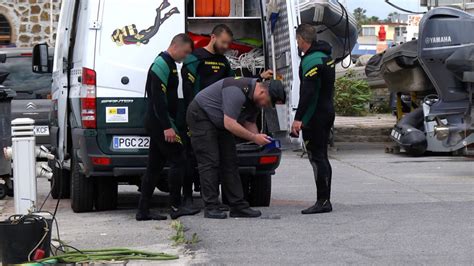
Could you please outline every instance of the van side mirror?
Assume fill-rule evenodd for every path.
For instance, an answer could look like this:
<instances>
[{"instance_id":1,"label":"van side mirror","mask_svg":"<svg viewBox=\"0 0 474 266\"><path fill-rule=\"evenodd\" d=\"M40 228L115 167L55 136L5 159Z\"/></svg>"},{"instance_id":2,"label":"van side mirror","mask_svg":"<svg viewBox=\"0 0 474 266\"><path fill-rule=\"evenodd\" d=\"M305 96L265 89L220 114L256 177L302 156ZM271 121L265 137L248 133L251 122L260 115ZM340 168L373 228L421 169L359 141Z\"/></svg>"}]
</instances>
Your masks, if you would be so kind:
<instances>
[{"instance_id":1,"label":"van side mirror","mask_svg":"<svg viewBox=\"0 0 474 266\"><path fill-rule=\"evenodd\" d=\"M32 62L32 71L35 73L52 73L52 60L50 60L49 56L48 45L45 43L41 44L39 44L35 45L33 49Z\"/></svg>"},{"instance_id":2,"label":"van side mirror","mask_svg":"<svg viewBox=\"0 0 474 266\"><path fill-rule=\"evenodd\" d=\"M5 63L7 58L6 54L0 54L0 63Z\"/></svg>"}]
</instances>

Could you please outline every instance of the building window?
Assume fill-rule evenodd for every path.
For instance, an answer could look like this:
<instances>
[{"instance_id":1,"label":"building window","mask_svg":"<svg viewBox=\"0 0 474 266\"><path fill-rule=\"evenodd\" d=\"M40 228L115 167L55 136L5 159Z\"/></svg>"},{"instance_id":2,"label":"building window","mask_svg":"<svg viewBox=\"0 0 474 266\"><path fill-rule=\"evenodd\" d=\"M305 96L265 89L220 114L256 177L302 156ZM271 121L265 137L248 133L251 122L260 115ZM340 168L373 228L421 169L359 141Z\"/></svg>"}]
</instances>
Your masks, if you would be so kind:
<instances>
[{"instance_id":1,"label":"building window","mask_svg":"<svg viewBox=\"0 0 474 266\"><path fill-rule=\"evenodd\" d=\"M362 30L362 35L365 36L376 36L375 27L363 27Z\"/></svg>"},{"instance_id":2,"label":"building window","mask_svg":"<svg viewBox=\"0 0 474 266\"><path fill-rule=\"evenodd\" d=\"M11 27L9 22L4 15L0 14L0 45L4 45L12 43L11 42Z\"/></svg>"}]
</instances>

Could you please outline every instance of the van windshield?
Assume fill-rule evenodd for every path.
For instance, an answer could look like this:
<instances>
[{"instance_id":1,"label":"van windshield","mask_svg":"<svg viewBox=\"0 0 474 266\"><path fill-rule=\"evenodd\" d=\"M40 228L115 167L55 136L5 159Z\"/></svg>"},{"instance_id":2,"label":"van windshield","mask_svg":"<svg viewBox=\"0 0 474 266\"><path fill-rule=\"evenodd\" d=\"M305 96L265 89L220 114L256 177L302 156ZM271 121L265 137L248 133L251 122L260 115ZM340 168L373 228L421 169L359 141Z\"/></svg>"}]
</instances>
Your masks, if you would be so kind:
<instances>
[{"instance_id":1,"label":"van windshield","mask_svg":"<svg viewBox=\"0 0 474 266\"><path fill-rule=\"evenodd\" d=\"M9 73L6 79L1 85L16 91L17 95L16 99L48 99L51 90L52 74L37 74L32 72L32 56L19 56L17 57L8 57L5 63L0 63L0 75L7 73Z\"/></svg>"}]
</instances>

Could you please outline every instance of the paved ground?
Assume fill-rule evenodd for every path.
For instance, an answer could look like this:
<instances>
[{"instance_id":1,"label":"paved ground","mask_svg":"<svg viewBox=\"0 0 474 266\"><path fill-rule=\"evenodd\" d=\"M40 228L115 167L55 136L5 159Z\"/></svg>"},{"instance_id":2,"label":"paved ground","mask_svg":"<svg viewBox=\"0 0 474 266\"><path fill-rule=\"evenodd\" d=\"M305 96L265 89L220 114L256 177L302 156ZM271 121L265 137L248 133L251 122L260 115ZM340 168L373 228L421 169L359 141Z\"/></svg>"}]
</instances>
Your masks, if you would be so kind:
<instances>
[{"instance_id":1,"label":"paved ground","mask_svg":"<svg viewBox=\"0 0 474 266\"><path fill-rule=\"evenodd\" d=\"M204 219L201 215L182 219L190 234L196 232L202 241L196 245L188 247L172 247L169 238L173 233L169 221L136 223L133 217L138 194L133 187L122 187L119 210L112 212L81 214L73 214L68 207L69 201L63 201L58 215L63 240L80 248L112 247L123 246L182 254L182 259L175 264L251 264L255 265L342 264L395 264L474 265L474 159L444 156L413 158L402 155L385 154L383 145L363 144L338 144L338 149L331 154L334 171L333 186L333 213L320 215L302 216L299 211L313 203L315 190L309 163L291 151L285 152L282 164L274 178L272 207L260 209L265 213L263 219L229 219L221 221ZM47 192L47 184L40 182L40 194L44 196ZM12 202L8 201L3 216L12 212ZM164 198L160 193L154 201L159 202ZM46 208L52 209L54 202L50 200ZM5 202L0 202L0 209Z\"/></svg>"},{"instance_id":2,"label":"paved ground","mask_svg":"<svg viewBox=\"0 0 474 266\"><path fill-rule=\"evenodd\" d=\"M383 145L340 145L338 151L331 154L334 171L333 186L333 203L335 211L329 214L306 216L299 215L300 210L313 203L315 190L310 167L306 160L291 152L286 153L278 172L274 179L272 207L261 209L269 219L231 219L219 221L191 218L182 219L191 231L196 231L203 240L199 246L206 252L212 263L235 264L284 265L315 264L333 265L338 264L416 264L439 265L474 264L474 171L474 160L460 157L442 157L414 158L383 153Z\"/></svg>"}]
</instances>

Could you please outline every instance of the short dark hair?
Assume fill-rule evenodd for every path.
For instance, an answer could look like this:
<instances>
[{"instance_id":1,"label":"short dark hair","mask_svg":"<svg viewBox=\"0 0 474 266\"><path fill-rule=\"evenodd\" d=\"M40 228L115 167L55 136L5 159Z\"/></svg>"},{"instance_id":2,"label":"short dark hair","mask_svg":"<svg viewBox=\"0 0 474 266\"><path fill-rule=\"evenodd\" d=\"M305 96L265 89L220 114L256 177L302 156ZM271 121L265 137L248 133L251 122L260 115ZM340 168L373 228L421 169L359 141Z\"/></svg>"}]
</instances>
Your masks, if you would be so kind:
<instances>
[{"instance_id":1,"label":"short dark hair","mask_svg":"<svg viewBox=\"0 0 474 266\"><path fill-rule=\"evenodd\" d=\"M300 24L296 30L296 35L302 38L305 42L312 43L316 41L317 41L317 32L315 27L309 24Z\"/></svg>"},{"instance_id":2,"label":"short dark hair","mask_svg":"<svg viewBox=\"0 0 474 266\"><path fill-rule=\"evenodd\" d=\"M191 45L191 48L194 49L194 43L192 39L190 38L188 34L184 33L181 33L173 37L172 42L171 40L171 45L178 44L187 44Z\"/></svg>"},{"instance_id":3,"label":"short dark hair","mask_svg":"<svg viewBox=\"0 0 474 266\"><path fill-rule=\"evenodd\" d=\"M221 35L224 32L233 37L233 33L232 31L227 25L223 24L218 24L213 28L212 33L213 34L217 36Z\"/></svg>"}]
</instances>

